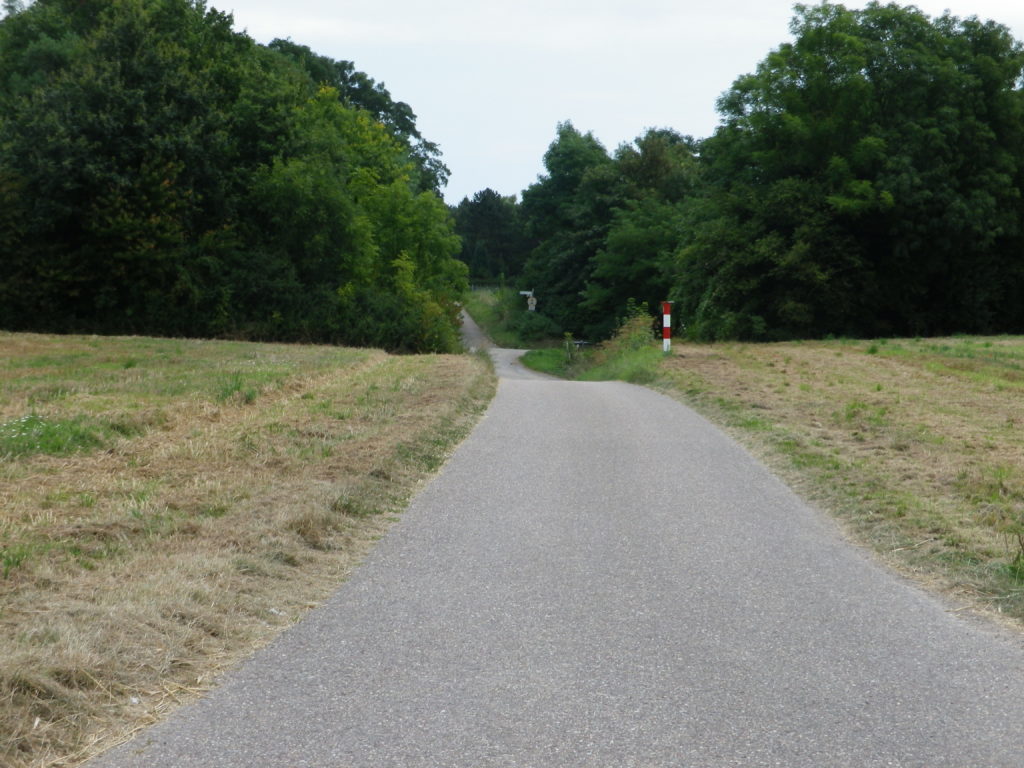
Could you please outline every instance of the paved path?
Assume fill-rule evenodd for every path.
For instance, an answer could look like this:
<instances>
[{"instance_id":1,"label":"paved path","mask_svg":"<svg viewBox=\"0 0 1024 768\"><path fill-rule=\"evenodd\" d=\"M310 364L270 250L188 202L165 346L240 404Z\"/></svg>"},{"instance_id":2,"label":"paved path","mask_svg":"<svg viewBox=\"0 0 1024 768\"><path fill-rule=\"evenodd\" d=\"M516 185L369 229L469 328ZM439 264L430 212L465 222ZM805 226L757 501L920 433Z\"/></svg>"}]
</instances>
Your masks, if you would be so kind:
<instances>
[{"instance_id":1,"label":"paved path","mask_svg":"<svg viewBox=\"0 0 1024 768\"><path fill-rule=\"evenodd\" d=\"M1017 767L1024 765L1024 652L1018 639L961 618L942 602L895 578L841 539L832 523L803 504L745 452L691 411L653 392L621 383L566 383L531 374L496 349L502 376L497 397L480 425L355 575L322 607L235 673L214 693L96 763L96 768L217 766L418 767L627 767L824 766Z\"/></svg>"},{"instance_id":2,"label":"paved path","mask_svg":"<svg viewBox=\"0 0 1024 768\"><path fill-rule=\"evenodd\" d=\"M480 349L493 349L494 345L488 337L487 337L473 319L464 310L461 315L462 325L461 333L464 346L470 351L474 352Z\"/></svg>"}]
</instances>

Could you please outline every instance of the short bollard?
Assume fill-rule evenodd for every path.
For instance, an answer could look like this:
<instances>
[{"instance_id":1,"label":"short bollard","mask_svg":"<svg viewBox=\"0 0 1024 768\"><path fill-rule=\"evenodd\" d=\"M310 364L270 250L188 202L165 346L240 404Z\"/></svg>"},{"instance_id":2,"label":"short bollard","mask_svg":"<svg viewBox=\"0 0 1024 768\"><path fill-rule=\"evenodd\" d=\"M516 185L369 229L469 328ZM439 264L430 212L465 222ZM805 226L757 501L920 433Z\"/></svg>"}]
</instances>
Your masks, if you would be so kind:
<instances>
[{"instance_id":1,"label":"short bollard","mask_svg":"<svg viewBox=\"0 0 1024 768\"><path fill-rule=\"evenodd\" d=\"M671 349L671 309L673 302L669 301L662 301L663 319L663 352L667 354Z\"/></svg>"}]
</instances>

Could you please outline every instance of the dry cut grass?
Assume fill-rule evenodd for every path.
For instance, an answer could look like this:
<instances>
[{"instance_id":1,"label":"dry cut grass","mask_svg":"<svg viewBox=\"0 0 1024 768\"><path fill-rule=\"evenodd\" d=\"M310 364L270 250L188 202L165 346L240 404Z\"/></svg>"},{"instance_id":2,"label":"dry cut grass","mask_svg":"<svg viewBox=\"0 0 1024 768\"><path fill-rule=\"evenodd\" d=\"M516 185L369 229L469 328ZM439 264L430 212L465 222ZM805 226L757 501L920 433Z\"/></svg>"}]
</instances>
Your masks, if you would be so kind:
<instances>
[{"instance_id":1,"label":"dry cut grass","mask_svg":"<svg viewBox=\"0 0 1024 768\"><path fill-rule=\"evenodd\" d=\"M1024 337L1001 337L762 344L674 345L673 355L662 364L662 386L725 425L817 503L838 513L854 537L873 546L893 565L980 608L1024 621L1024 346Z\"/></svg>"},{"instance_id":2,"label":"dry cut grass","mask_svg":"<svg viewBox=\"0 0 1024 768\"><path fill-rule=\"evenodd\" d=\"M468 431L493 394L493 374L481 359L468 356L391 357L379 351L297 346L121 338L65 337L0 333L0 765L12 766L72 765L125 737L206 688L219 671L244 657L329 594L406 503L415 487Z\"/></svg>"}]
</instances>

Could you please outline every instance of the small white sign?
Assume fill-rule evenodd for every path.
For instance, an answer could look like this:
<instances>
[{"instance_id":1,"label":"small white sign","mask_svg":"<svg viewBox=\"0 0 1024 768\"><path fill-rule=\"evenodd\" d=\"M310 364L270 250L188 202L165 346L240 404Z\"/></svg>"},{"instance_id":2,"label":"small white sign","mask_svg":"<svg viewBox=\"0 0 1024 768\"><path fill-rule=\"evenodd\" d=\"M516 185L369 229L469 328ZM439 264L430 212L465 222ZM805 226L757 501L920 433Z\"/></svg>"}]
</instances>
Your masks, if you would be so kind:
<instances>
[{"instance_id":1,"label":"small white sign","mask_svg":"<svg viewBox=\"0 0 1024 768\"><path fill-rule=\"evenodd\" d=\"M529 311L536 311L537 300L535 296L530 295L527 300L528 308Z\"/></svg>"}]
</instances>

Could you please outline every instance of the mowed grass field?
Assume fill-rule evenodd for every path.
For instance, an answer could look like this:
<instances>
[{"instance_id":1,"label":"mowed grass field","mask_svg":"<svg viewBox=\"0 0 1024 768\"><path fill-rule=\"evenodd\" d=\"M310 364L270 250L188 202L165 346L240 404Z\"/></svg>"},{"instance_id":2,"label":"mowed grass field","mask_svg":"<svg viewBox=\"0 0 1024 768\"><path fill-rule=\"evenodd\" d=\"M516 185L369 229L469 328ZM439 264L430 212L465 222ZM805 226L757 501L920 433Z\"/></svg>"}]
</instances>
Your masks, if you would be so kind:
<instances>
[{"instance_id":1,"label":"mowed grass field","mask_svg":"<svg viewBox=\"0 0 1024 768\"><path fill-rule=\"evenodd\" d=\"M657 387L691 405L732 432L810 500L837 515L852 538L873 548L885 561L905 573L956 598L959 606L1024 623L1024 337L958 338L758 344L674 344L671 355L659 361L649 375Z\"/></svg>"},{"instance_id":2,"label":"mowed grass field","mask_svg":"<svg viewBox=\"0 0 1024 768\"><path fill-rule=\"evenodd\" d=\"M405 505L419 483L438 468L486 407L495 389L493 370L476 356L391 356L379 351L325 347L131 338L68 337L0 333L0 766L72 765L124 737L207 688L219 671L243 658L328 595Z\"/></svg>"}]
</instances>

